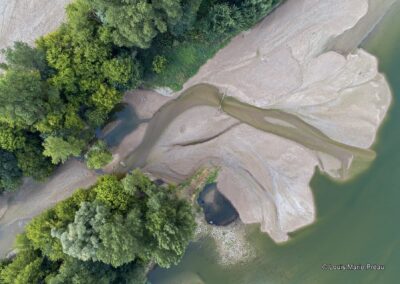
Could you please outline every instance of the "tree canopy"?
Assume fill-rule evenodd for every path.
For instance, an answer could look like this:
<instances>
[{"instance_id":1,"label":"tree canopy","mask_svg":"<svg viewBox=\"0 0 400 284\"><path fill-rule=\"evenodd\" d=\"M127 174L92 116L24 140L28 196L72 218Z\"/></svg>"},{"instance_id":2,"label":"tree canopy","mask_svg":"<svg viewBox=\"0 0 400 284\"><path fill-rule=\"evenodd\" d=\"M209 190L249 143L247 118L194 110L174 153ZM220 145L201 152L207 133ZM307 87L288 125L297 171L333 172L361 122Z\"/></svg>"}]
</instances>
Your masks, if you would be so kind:
<instances>
[{"instance_id":1,"label":"tree canopy","mask_svg":"<svg viewBox=\"0 0 400 284\"><path fill-rule=\"evenodd\" d=\"M89 169L99 169L103 167L108 164L112 160L112 156L111 152L107 149L107 146L105 142L99 140L92 146L86 154L85 156L86 160L86 163Z\"/></svg>"},{"instance_id":2,"label":"tree canopy","mask_svg":"<svg viewBox=\"0 0 400 284\"><path fill-rule=\"evenodd\" d=\"M112 2L105 0L94 0L91 7L96 11L96 15L103 24L101 34L103 41L111 41L117 46L146 48L150 47L151 42L159 33L163 33L167 31L169 26L173 25L179 21L182 15L182 8L180 0L160 0L156 1L138 0L117 0Z\"/></svg>"},{"instance_id":3,"label":"tree canopy","mask_svg":"<svg viewBox=\"0 0 400 284\"><path fill-rule=\"evenodd\" d=\"M0 283L42 283L45 279L47 283L124 283L129 279L130 283L145 283L145 274L150 264L157 264L163 267L168 267L179 262L194 232L195 225L193 213L190 205L177 197L175 186L158 186L137 169L121 179L111 175L102 176L91 189L76 191L72 196L36 217L28 224L24 233L18 237L17 247L19 251L16 257L9 263L4 263L0 269Z\"/></svg>"}]
</instances>

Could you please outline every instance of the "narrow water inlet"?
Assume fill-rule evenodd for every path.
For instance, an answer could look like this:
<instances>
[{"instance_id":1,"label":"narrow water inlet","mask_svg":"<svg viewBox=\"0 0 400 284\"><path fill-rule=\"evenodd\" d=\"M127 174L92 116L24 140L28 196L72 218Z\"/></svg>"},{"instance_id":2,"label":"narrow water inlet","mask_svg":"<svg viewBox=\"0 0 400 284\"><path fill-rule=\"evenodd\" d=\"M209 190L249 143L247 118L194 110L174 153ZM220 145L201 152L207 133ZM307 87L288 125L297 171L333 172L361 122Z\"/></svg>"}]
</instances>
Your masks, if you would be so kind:
<instances>
[{"instance_id":1,"label":"narrow water inlet","mask_svg":"<svg viewBox=\"0 0 400 284\"><path fill-rule=\"evenodd\" d=\"M322 153L334 158L340 163L341 167L339 171L334 174L336 177L344 179L354 175L362 170L375 158L375 154L372 150L359 148L351 146L335 141L327 136L315 127L307 123L297 116L278 109L266 109L257 107L241 102L235 98L222 94L217 87L207 84L198 84L188 89L177 98L167 103L158 110L149 122L145 135L140 145L124 159L123 164L131 169L145 166L150 153L167 127L182 113L192 108L200 106L208 106L217 108L240 122L251 126L259 130L270 133L295 142L311 150L315 151L317 155ZM121 168L116 171L125 171L126 169ZM323 170L323 162L319 165ZM350 172L350 164L353 165Z\"/></svg>"},{"instance_id":2,"label":"narrow water inlet","mask_svg":"<svg viewBox=\"0 0 400 284\"><path fill-rule=\"evenodd\" d=\"M134 108L130 105L125 103L120 103L115 109L114 114L113 112L109 121L103 129L98 129L96 132L96 137L105 141L110 147L114 147L118 145L124 138L127 135L133 131L142 123L147 121L147 120L139 118Z\"/></svg>"}]
</instances>

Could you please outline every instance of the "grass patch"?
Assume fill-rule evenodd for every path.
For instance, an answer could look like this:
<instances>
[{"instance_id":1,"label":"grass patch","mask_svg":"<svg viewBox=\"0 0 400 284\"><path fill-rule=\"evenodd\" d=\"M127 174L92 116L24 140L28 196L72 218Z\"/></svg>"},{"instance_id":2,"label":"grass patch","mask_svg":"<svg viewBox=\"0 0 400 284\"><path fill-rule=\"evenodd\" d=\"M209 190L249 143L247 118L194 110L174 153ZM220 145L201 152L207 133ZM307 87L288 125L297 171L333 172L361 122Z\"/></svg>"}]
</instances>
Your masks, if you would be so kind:
<instances>
[{"instance_id":1,"label":"grass patch","mask_svg":"<svg viewBox=\"0 0 400 284\"><path fill-rule=\"evenodd\" d=\"M222 48L228 44L233 37L250 28L270 13L279 5L284 1L282 0L271 1L271 7L262 16L255 19L251 22L242 25L238 24L236 28L221 35L212 34L208 31L200 30L195 28L183 37L179 39L167 34L161 34L154 40L151 48L143 51L139 57L144 67L144 74L143 87L150 89L161 87L169 87L174 91L178 91L182 89L185 82L197 73L200 68ZM152 61L157 56L162 56L166 58L167 62L163 72L156 73L152 68ZM198 16L201 18L203 14L207 14L209 10L203 11L200 8ZM203 8L209 9L208 5L202 5Z\"/></svg>"},{"instance_id":2,"label":"grass patch","mask_svg":"<svg viewBox=\"0 0 400 284\"><path fill-rule=\"evenodd\" d=\"M178 91L182 89L183 85L188 79L196 74L201 66L209 59L213 57L216 53L219 50L228 43L228 39L222 41L213 43L200 41L198 42L183 42L171 47L164 48L161 53L167 60L166 69L158 75L152 71L147 73L144 80L144 86L148 88L163 87L168 87L175 91Z\"/></svg>"}]
</instances>

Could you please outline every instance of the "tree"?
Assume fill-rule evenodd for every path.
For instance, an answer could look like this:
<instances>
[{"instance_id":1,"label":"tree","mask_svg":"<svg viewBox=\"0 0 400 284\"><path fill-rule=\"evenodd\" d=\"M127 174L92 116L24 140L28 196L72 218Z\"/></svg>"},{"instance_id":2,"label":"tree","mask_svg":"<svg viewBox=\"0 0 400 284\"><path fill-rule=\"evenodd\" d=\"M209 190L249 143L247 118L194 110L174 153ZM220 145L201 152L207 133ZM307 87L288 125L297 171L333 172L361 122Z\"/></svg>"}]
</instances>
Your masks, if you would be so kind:
<instances>
[{"instance_id":1,"label":"tree","mask_svg":"<svg viewBox=\"0 0 400 284\"><path fill-rule=\"evenodd\" d=\"M107 221L104 219L109 217L109 212L106 207L99 204L84 202L76 213L75 218L73 223L69 224L66 230L52 230L52 236L60 239L64 253L81 260L86 261L90 260L97 261L96 251L99 246L101 241L97 233L97 227Z\"/></svg>"},{"instance_id":2,"label":"tree","mask_svg":"<svg viewBox=\"0 0 400 284\"><path fill-rule=\"evenodd\" d=\"M14 151L17 149L23 148L25 143L25 138L22 132L17 130L17 129L10 127L6 124L2 123L0 123L0 148L9 151Z\"/></svg>"},{"instance_id":3,"label":"tree","mask_svg":"<svg viewBox=\"0 0 400 284\"><path fill-rule=\"evenodd\" d=\"M158 55L154 57L152 64L152 68L155 73L159 74L165 70L167 64L167 60L164 56L160 56Z\"/></svg>"},{"instance_id":4,"label":"tree","mask_svg":"<svg viewBox=\"0 0 400 284\"><path fill-rule=\"evenodd\" d=\"M117 273L110 268L109 266L105 265L100 262L84 261L80 261L71 257L62 264L57 275L50 277L49 284L75 284L79 283L86 284L109 284L114 282L117 277Z\"/></svg>"},{"instance_id":5,"label":"tree","mask_svg":"<svg viewBox=\"0 0 400 284\"><path fill-rule=\"evenodd\" d=\"M95 202L91 203L85 202L76 213L74 222L68 225L66 231L53 231L52 234L60 239L64 252L73 257L85 261L99 261L117 267L133 261L144 248L139 240L142 236L142 226L140 220L140 210L132 210L128 213L126 218L119 214L112 214L104 205Z\"/></svg>"},{"instance_id":6,"label":"tree","mask_svg":"<svg viewBox=\"0 0 400 284\"><path fill-rule=\"evenodd\" d=\"M231 6L227 4L215 4L210 10L206 23L205 28L205 32L211 35L222 35L231 32L236 28L238 23L237 20L238 14L235 6Z\"/></svg>"},{"instance_id":7,"label":"tree","mask_svg":"<svg viewBox=\"0 0 400 284\"><path fill-rule=\"evenodd\" d=\"M95 197L95 192L92 190L87 190L77 189L71 197L61 202L57 203L55 207L44 212L40 215L32 219L25 228L27 238L31 241L33 248L41 251L41 253L53 261L57 261L62 260L65 256L62 250L61 242L56 238L52 237L51 232L53 230L63 229L73 222L75 217L75 213L79 210L82 203L84 202L93 201Z\"/></svg>"},{"instance_id":8,"label":"tree","mask_svg":"<svg viewBox=\"0 0 400 284\"><path fill-rule=\"evenodd\" d=\"M94 144L86 154L85 157L87 165L89 169L99 169L103 167L108 164L112 160L112 156L111 152L107 149L107 144L103 141L99 140Z\"/></svg>"},{"instance_id":9,"label":"tree","mask_svg":"<svg viewBox=\"0 0 400 284\"><path fill-rule=\"evenodd\" d=\"M42 269L43 259L34 252L32 251L24 251L19 253L12 263L5 267L1 273L0 276L1 283L8 284L17 284L36 283L40 283L43 278L43 273Z\"/></svg>"},{"instance_id":10,"label":"tree","mask_svg":"<svg viewBox=\"0 0 400 284\"><path fill-rule=\"evenodd\" d=\"M118 268L113 268L113 267L100 262L84 261L80 261L70 257L61 266L58 273L54 276L50 276L48 283L51 284L75 284L79 283L90 284L117 284L126 283L143 284L147 283L145 267L137 262L133 262Z\"/></svg>"},{"instance_id":11,"label":"tree","mask_svg":"<svg viewBox=\"0 0 400 284\"><path fill-rule=\"evenodd\" d=\"M191 207L188 203L178 199L164 192L161 191L151 196L147 202L146 222L145 223L146 228L152 237L154 238L155 246L152 250L152 258L159 266L167 268L174 264L177 264L182 257L187 246L193 235L195 224Z\"/></svg>"},{"instance_id":12,"label":"tree","mask_svg":"<svg viewBox=\"0 0 400 284\"><path fill-rule=\"evenodd\" d=\"M121 98L122 98L122 94L115 89L113 88L108 87L104 84L100 84L98 87L97 91L93 94L91 98L93 102L93 103L98 109L102 109L105 113L107 113L112 110L117 103L120 102Z\"/></svg>"},{"instance_id":13,"label":"tree","mask_svg":"<svg viewBox=\"0 0 400 284\"><path fill-rule=\"evenodd\" d=\"M43 156L43 148L40 139L32 135L27 136L27 141L22 148L18 149L15 153L18 161L18 166L22 171L25 176L30 176L37 180L43 180L50 175L54 167L50 159Z\"/></svg>"},{"instance_id":14,"label":"tree","mask_svg":"<svg viewBox=\"0 0 400 284\"><path fill-rule=\"evenodd\" d=\"M97 200L104 204L109 208L113 210L117 210L121 212L126 212L128 209L131 202L133 202L133 197L129 195L124 192L123 187L121 183L116 176L110 175L105 175L100 177L99 181L94 189L96 193L96 200Z\"/></svg>"},{"instance_id":15,"label":"tree","mask_svg":"<svg viewBox=\"0 0 400 284\"><path fill-rule=\"evenodd\" d=\"M11 153L0 149L0 191L11 191L16 189L21 183L22 173L18 166L16 157Z\"/></svg>"},{"instance_id":16,"label":"tree","mask_svg":"<svg viewBox=\"0 0 400 284\"><path fill-rule=\"evenodd\" d=\"M49 108L47 101L48 86L41 81L40 72L36 70L24 70L8 69L0 78L0 120L12 126L17 126L28 127L32 125L42 118Z\"/></svg>"},{"instance_id":17,"label":"tree","mask_svg":"<svg viewBox=\"0 0 400 284\"><path fill-rule=\"evenodd\" d=\"M45 139L43 145L44 149L43 154L46 156L51 158L53 164L57 164L61 162L63 163L71 156L79 156L81 152L84 145L84 141L71 137L66 140L59 137L50 136Z\"/></svg>"},{"instance_id":18,"label":"tree","mask_svg":"<svg viewBox=\"0 0 400 284\"><path fill-rule=\"evenodd\" d=\"M113 58L104 62L102 68L103 73L106 78L111 85L119 89L125 90L128 88L136 88L139 84L141 80L142 72L140 65L135 63L134 57L124 54L118 57Z\"/></svg>"},{"instance_id":19,"label":"tree","mask_svg":"<svg viewBox=\"0 0 400 284\"><path fill-rule=\"evenodd\" d=\"M34 250L29 239L24 234L17 236L17 242L18 252L16 257L0 271L0 282L6 284L15 284L38 283L42 283L46 275L52 272L53 266L47 262L45 258L41 255L39 251Z\"/></svg>"},{"instance_id":20,"label":"tree","mask_svg":"<svg viewBox=\"0 0 400 284\"><path fill-rule=\"evenodd\" d=\"M198 11L202 2L204 2L201 0L183 0L181 1L182 11L182 16L179 21L175 23L169 27L171 34L177 37L181 37L186 35L193 27L196 21Z\"/></svg>"},{"instance_id":21,"label":"tree","mask_svg":"<svg viewBox=\"0 0 400 284\"><path fill-rule=\"evenodd\" d=\"M246 0L240 5L240 9L243 19L248 26L259 20L261 17L265 16L266 13L271 10L271 8L279 1L275 0Z\"/></svg>"},{"instance_id":22,"label":"tree","mask_svg":"<svg viewBox=\"0 0 400 284\"><path fill-rule=\"evenodd\" d=\"M194 217L188 203L177 198L173 187L159 187L139 171L136 170L121 180L114 176L102 176L96 185L86 190L78 190L69 198L59 203L53 208L32 219L26 227L26 232L19 237L17 257L9 263L0 264L0 281L6 283L74 283L145 283L147 270L155 263L165 267L178 262L194 231Z\"/></svg>"},{"instance_id":23,"label":"tree","mask_svg":"<svg viewBox=\"0 0 400 284\"><path fill-rule=\"evenodd\" d=\"M10 47L2 51L4 55L6 63L2 66L5 70L12 69L19 69L38 70L40 73L42 78L46 78L50 71L46 63L45 58L45 53L41 50L30 46L26 43L17 41L18 42L14 42L14 46L12 48Z\"/></svg>"},{"instance_id":24,"label":"tree","mask_svg":"<svg viewBox=\"0 0 400 284\"><path fill-rule=\"evenodd\" d=\"M178 22L182 15L182 9L180 4L180 0L161 0L157 1L135 0L117 0L112 2L105 0L93 0L92 6L102 24L102 39L105 41L111 41L118 46L148 48L152 40L157 34L167 32L168 25L172 25Z\"/></svg>"}]
</instances>

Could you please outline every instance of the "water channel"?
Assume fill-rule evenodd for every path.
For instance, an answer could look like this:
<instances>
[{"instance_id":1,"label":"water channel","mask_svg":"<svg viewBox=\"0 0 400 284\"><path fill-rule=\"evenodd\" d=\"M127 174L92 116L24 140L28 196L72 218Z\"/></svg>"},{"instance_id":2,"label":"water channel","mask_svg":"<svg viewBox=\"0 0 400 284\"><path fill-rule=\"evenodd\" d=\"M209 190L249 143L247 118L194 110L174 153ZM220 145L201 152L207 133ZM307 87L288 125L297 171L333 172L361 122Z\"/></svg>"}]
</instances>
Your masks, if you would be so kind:
<instances>
[{"instance_id":1,"label":"water channel","mask_svg":"<svg viewBox=\"0 0 400 284\"><path fill-rule=\"evenodd\" d=\"M316 223L291 235L291 240L285 244L277 245L265 234L260 233L258 226L247 226L249 242L256 248L257 256L253 261L243 264L226 267L219 265L214 244L211 240L207 239L191 244L180 264L170 269L157 269L151 273L150 279L153 284L180 283L190 284L195 283L217 284L222 283L238 284L279 283L397 283L400 276L400 228L398 218L400 214L400 136L400 109L398 105L400 94L400 1L398 1L389 13L370 36L363 42L363 47L380 59L380 71L385 73L393 91L394 101L386 121L380 129L377 141L372 149L378 154L370 167L356 178L345 183L338 183L321 174L315 174L311 184L315 198L318 217ZM373 263L386 265L383 271L323 271L320 266L324 264L343 264L347 263L362 264Z\"/></svg>"}]
</instances>

